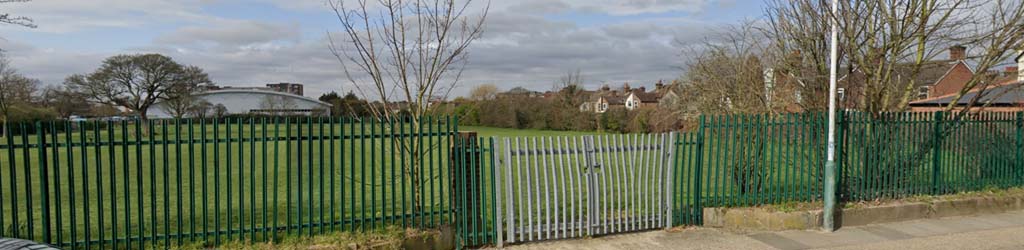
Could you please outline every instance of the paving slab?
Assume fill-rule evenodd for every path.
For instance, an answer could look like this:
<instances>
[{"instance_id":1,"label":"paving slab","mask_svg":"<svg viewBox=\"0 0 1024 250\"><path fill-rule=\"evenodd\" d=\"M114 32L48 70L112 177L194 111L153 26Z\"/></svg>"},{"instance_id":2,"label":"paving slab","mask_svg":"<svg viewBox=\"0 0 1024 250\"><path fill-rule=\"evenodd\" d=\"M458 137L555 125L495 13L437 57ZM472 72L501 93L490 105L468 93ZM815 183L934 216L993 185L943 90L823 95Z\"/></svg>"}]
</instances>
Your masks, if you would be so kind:
<instances>
[{"instance_id":1,"label":"paving slab","mask_svg":"<svg viewBox=\"0 0 1024 250\"><path fill-rule=\"evenodd\" d=\"M871 226L865 226L861 228L861 229L874 234L887 240L902 240L907 239L914 238L914 236L882 225L873 225Z\"/></svg>"},{"instance_id":2,"label":"paving slab","mask_svg":"<svg viewBox=\"0 0 1024 250\"><path fill-rule=\"evenodd\" d=\"M779 249L786 250L809 249L882 249L905 250L928 249L1024 249L1024 210L1009 213L921 220L843 228L833 233L826 233L819 231L747 232L735 232L711 228L687 228L605 236L601 237L544 242L507 246L506 249L581 249L604 250L633 249Z\"/></svg>"}]
</instances>

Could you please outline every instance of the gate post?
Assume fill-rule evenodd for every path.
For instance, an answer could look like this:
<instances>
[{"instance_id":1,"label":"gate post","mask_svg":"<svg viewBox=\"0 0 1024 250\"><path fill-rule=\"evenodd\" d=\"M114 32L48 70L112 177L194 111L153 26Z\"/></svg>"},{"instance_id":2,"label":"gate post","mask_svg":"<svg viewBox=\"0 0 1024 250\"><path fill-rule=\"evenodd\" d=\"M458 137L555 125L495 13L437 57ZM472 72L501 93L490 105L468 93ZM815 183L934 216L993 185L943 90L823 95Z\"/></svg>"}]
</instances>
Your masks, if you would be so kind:
<instances>
[{"instance_id":1,"label":"gate post","mask_svg":"<svg viewBox=\"0 0 1024 250\"><path fill-rule=\"evenodd\" d=\"M932 180L932 194L937 195L941 192L940 187L942 184L940 183L941 157L942 136L944 112L942 111L934 112L934 116L933 123L934 121L933 136L933 145Z\"/></svg>"},{"instance_id":2,"label":"gate post","mask_svg":"<svg viewBox=\"0 0 1024 250\"><path fill-rule=\"evenodd\" d=\"M674 206L673 198L675 194L673 191L675 185L674 181L676 165L677 162L675 156L677 151L682 146L677 146L677 132L669 132L669 137L668 142L663 144L667 152L663 161L667 161L668 167L669 168L665 169L666 173L663 178L664 182L663 190L665 197L664 211L662 211L664 217L666 218L664 222L665 223L664 228L669 230L673 225L673 204Z\"/></svg>"},{"instance_id":3,"label":"gate post","mask_svg":"<svg viewBox=\"0 0 1024 250\"><path fill-rule=\"evenodd\" d=\"M454 138L451 149L453 159L450 158L453 207L455 208L456 226L457 230L464 241L468 241L483 230L485 224L482 215L483 202L481 186L482 177L482 151L478 141L478 132L460 132ZM462 246L476 245L473 243Z\"/></svg>"},{"instance_id":4,"label":"gate post","mask_svg":"<svg viewBox=\"0 0 1024 250\"><path fill-rule=\"evenodd\" d=\"M690 215L695 215L695 225L703 225L703 206L701 202L702 198L702 192L701 188L702 186L703 150L706 118L704 115L700 115L700 119L697 134L695 152L695 158L693 182L693 187L692 196L694 200L692 209L696 210Z\"/></svg>"}]
</instances>

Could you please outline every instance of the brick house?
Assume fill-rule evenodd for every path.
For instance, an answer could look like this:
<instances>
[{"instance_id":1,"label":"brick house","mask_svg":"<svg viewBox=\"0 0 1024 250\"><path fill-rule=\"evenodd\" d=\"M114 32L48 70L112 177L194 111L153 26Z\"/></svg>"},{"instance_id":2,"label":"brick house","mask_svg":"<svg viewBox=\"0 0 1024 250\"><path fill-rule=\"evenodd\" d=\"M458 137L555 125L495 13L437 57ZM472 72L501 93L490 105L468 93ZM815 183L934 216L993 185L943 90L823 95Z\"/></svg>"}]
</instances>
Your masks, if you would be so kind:
<instances>
[{"instance_id":1,"label":"brick house","mask_svg":"<svg viewBox=\"0 0 1024 250\"><path fill-rule=\"evenodd\" d=\"M911 64L897 65L893 76L894 82L903 86L910 83L913 76L914 90L912 100L922 100L950 94L959 91L976 73L967 62L966 46L955 46L948 49L948 59L942 60L935 60L922 63L915 74ZM861 107L864 96L865 81L863 72L855 71L840 77L838 95L840 108L847 109L857 109Z\"/></svg>"},{"instance_id":2,"label":"brick house","mask_svg":"<svg viewBox=\"0 0 1024 250\"><path fill-rule=\"evenodd\" d=\"M1001 74L991 77L995 78L994 84L986 86L979 86L967 92L953 105L953 101L957 99L958 93L956 89L947 94L914 101L909 104L912 111L923 112L928 112L944 110L952 104L955 110L961 110L971 104L971 101L975 101L971 106L972 110L978 110L983 109L987 111L998 111L1009 112L1024 111L1024 89L1021 88L1024 83L1024 74L1019 72L1019 68L1024 65L1024 52L1019 52L1016 60L1019 66L1005 68L1003 72L986 72L989 74Z\"/></svg>"},{"instance_id":3,"label":"brick house","mask_svg":"<svg viewBox=\"0 0 1024 250\"><path fill-rule=\"evenodd\" d=\"M1024 75L1019 70L1024 64L1024 51L1019 51L1015 60L1018 66L1007 67L1001 72L990 71L986 72L992 80L994 84L987 86L980 86L965 93L954 105L954 109L961 109L967 106L972 100L976 100L971 109L979 109L982 105L986 111L1024 111L1024 91L1021 87L1024 82ZM944 110L958 97L958 92L970 79L961 79L950 76L950 81L939 83L943 86L935 85L935 96L914 101L910 103L911 110L924 112Z\"/></svg>"}]
</instances>

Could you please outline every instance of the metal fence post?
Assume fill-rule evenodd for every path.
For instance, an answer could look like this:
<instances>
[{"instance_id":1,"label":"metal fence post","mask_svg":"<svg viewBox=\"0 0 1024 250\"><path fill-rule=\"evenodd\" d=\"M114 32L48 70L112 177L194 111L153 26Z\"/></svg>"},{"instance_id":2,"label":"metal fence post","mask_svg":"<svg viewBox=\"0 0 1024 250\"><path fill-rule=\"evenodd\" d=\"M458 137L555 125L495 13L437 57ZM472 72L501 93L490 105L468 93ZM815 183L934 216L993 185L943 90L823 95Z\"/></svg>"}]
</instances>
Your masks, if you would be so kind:
<instances>
[{"instance_id":1,"label":"metal fence post","mask_svg":"<svg viewBox=\"0 0 1024 250\"><path fill-rule=\"evenodd\" d=\"M847 192L846 188L847 176L845 169L846 155L845 148L846 138L846 128L848 125L846 119L846 111L841 111L837 113L837 119L836 134L837 138L835 146L835 152L836 154L835 159L837 175L837 184L836 191L838 192L837 197L842 202L846 197Z\"/></svg>"},{"instance_id":2,"label":"metal fence post","mask_svg":"<svg viewBox=\"0 0 1024 250\"><path fill-rule=\"evenodd\" d=\"M594 236L594 227L598 226L597 222L597 217L595 209L598 205L594 193L596 188L594 167L596 167L596 160L594 157L595 150L594 141L594 136L586 136L583 138L584 150L584 165L586 173L588 194L591 196L586 200L588 201L586 219L587 223L586 228L587 235Z\"/></svg>"},{"instance_id":3,"label":"metal fence post","mask_svg":"<svg viewBox=\"0 0 1024 250\"><path fill-rule=\"evenodd\" d=\"M700 120L697 132L697 140L695 150L696 155L695 159L693 183L694 188L692 192L693 200L693 206L696 225L703 225L703 209L701 201L702 199L702 189L701 191L702 184L703 152L706 117L704 115L700 115Z\"/></svg>"},{"instance_id":4,"label":"metal fence post","mask_svg":"<svg viewBox=\"0 0 1024 250\"><path fill-rule=\"evenodd\" d=\"M1015 170L1018 186L1024 185L1024 158L1022 158L1022 150L1024 150L1024 112L1017 112L1015 125L1016 131L1015 164L1016 169Z\"/></svg>"},{"instance_id":5,"label":"metal fence post","mask_svg":"<svg viewBox=\"0 0 1024 250\"><path fill-rule=\"evenodd\" d=\"M940 111L934 113L933 141L932 145L933 149L932 175L932 194L938 195L940 191L941 161L941 141L943 126L944 112Z\"/></svg>"},{"instance_id":6,"label":"metal fence post","mask_svg":"<svg viewBox=\"0 0 1024 250\"><path fill-rule=\"evenodd\" d=\"M663 144L666 149L666 153L664 161L666 161L668 166L666 173L663 178L664 182L663 189L664 201L663 208L666 208L662 212L665 219L664 229L668 229L672 227L673 223L672 216L673 218L673 198L675 194L672 192L674 189L674 184L673 180L675 176L676 163L675 154L677 150L681 147L676 145L678 134L674 131L669 133L668 142Z\"/></svg>"},{"instance_id":7,"label":"metal fence post","mask_svg":"<svg viewBox=\"0 0 1024 250\"><path fill-rule=\"evenodd\" d=\"M496 234L495 245L499 248L503 248L504 236L502 231L503 227L503 214L501 202L508 202L503 200L501 188L505 187L500 184L500 171L509 166L507 162L510 157L498 160L498 151L496 146L495 148L495 138L491 137L489 140L491 145L490 148L490 154L492 161L497 163L492 165L492 174L491 178L492 184L496 186L493 191L494 197L494 203L495 213L494 211L495 224L494 233ZM507 146L501 149L508 153ZM511 180L504 180L507 182ZM507 144L507 138L506 140L506 146Z\"/></svg>"},{"instance_id":8,"label":"metal fence post","mask_svg":"<svg viewBox=\"0 0 1024 250\"><path fill-rule=\"evenodd\" d=\"M52 245L51 236L51 227L50 218L51 208L49 204L49 183L48 168L46 150L46 134L42 127L42 123L37 121L35 125L36 127L36 134L38 139L37 143L38 147L38 154L40 166L40 189L42 193L42 211L43 209L42 220L44 242ZM25 161L29 161L30 159L25 158ZM28 145L25 145L27 150Z\"/></svg>"},{"instance_id":9,"label":"metal fence post","mask_svg":"<svg viewBox=\"0 0 1024 250\"><path fill-rule=\"evenodd\" d=\"M456 204L456 226L463 227L456 231L461 232L462 240L468 243L463 246L469 246L476 245L475 236L480 233L472 229L482 229L484 224L479 209L483 208L483 199L480 198L482 194L479 184L481 180L481 174L482 160L477 139L478 137L477 132L460 132L455 138L456 141L453 146L452 150L455 154L451 164L453 164L452 169L455 173L452 177L453 189L456 193L452 196L458 200L452 204Z\"/></svg>"}]
</instances>

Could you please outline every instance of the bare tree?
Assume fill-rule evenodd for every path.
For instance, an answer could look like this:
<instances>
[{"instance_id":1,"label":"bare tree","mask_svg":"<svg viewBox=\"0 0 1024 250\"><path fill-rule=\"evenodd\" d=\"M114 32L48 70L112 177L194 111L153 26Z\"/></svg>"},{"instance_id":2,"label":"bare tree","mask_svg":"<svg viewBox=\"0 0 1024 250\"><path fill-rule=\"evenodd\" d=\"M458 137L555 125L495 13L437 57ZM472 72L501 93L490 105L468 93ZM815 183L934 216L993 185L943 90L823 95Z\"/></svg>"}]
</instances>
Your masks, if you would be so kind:
<instances>
[{"instance_id":1,"label":"bare tree","mask_svg":"<svg viewBox=\"0 0 1024 250\"><path fill-rule=\"evenodd\" d=\"M899 117L891 112L905 111L915 96L918 85L931 83L918 82L926 67L933 67L945 49L956 45L970 48L971 57L967 58L976 72L957 93L944 110L954 112L948 119L956 121L962 119L970 112L982 110L987 104L978 102L987 95L1003 93L989 93L996 76L987 72L1010 60L1024 44L1024 2L1013 0L976 1L966 0L875 0L841 1L839 12L833 13L827 2L818 0L771 0L767 8L768 26L763 30L772 43L775 57L780 58L779 71L798 82L805 97L802 104L809 110L823 110L826 104L828 68L828 29L832 19L839 25L841 63L840 72L846 77L839 84L847 88L846 95L854 101L856 106L870 114L874 122L846 131L863 147L894 154L886 157L864 157L848 164L860 164L872 168L875 175L850 177L855 178L868 178L873 182L893 183L912 175L908 173L928 166L923 165L935 146L933 138L917 138L909 143L894 143L895 138L907 139L900 134L911 133L904 127L886 125L886 121ZM964 123L947 123L936 133L945 137ZM971 100L962 100L967 92L978 91ZM967 106L956 106L965 102Z\"/></svg>"},{"instance_id":2,"label":"bare tree","mask_svg":"<svg viewBox=\"0 0 1024 250\"><path fill-rule=\"evenodd\" d=\"M263 98L260 104L260 108L272 115L282 115L287 114L291 110L296 108L297 106L293 99L281 96L268 95Z\"/></svg>"},{"instance_id":3,"label":"bare tree","mask_svg":"<svg viewBox=\"0 0 1024 250\"><path fill-rule=\"evenodd\" d=\"M4 54L0 54L0 118L5 123L11 120L11 113L12 107L20 105L28 105L32 103L34 94L38 91L40 83L39 80L29 78L19 73L13 67L10 62Z\"/></svg>"},{"instance_id":4,"label":"bare tree","mask_svg":"<svg viewBox=\"0 0 1024 250\"><path fill-rule=\"evenodd\" d=\"M688 112L696 114L679 114L692 117L697 114L755 114L760 113L777 114L787 112L787 107L796 102L795 91L792 82L781 79L773 67L775 59L771 54L763 35L748 24L731 27L698 45L687 49L689 54L697 55L688 63L682 81L689 84L681 86L680 92L687 95L675 108L680 112Z\"/></svg>"},{"instance_id":5,"label":"bare tree","mask_svg":"<svg viewBox=\"0 0 1024 250\"><path fill-rule=\"evenodd\" d=\"M354 1L332 0L328 2L342 26L344 40L336 40L334 35L330 35L330 50L341 63L348 79L366 100L377 99L382 105L370 105L371 112L379 119L396 120L406 111L413 126L419 126L424 115L432 114L438 105L431 105L431 100L444 100L458 84L464 69L470 45L481 36L489 5L481 9L479 16L470 16L472 0L358 0ZM405 175L412 184L413 202L413 213L420 213L422 209L421 180L425 178L440 178L440 175L424 177L418 167L422 159L441 145L426 145L425 151L423 138L416 136L398 138L400 149L410 157L402 168ZM404 109L395 109L395 103L409 105Z\"/></svg>"},{"instance_id":6,"label":"bare tree","mask_svg":"<svg viewBox=\"0 0 1024 250\"><path fill-rule=\"evenodd\" d=\"M788 108L796 101L795 92L791 83L780 78L773 68L775 58L771 55L769 44L765 42L763 34L748 24L728 28L696 46L687 49L689 54L696 55L686 66L682 81L688 83L679 87L680 101L672 108L675 116L693 118L703 114L766 114L765 119L789 112ZM736 146L732 151L739 156L736 161L728 161L729 177L738 186L741 193L753 193L763 188L763 180L767 173L768 162L764 160L767 146L772 144L771 138L766 137L764 131L754 126L740 126L727 132L719 131L711 131L716 137L731 141Z\"/></svg>"},{"instance_id":7,"label":"bare tree","mask_svg":"<svg viewBox=\"0 0 1024 250\"><path fill-rule=\"evenodd\" d=\"M555 84L553 91L561 91L567 88L582 88L584 81L582 73L580 69L577 69L573 71L569 71L558 80Z\"/></svg>"},{"instance_id":8,"label":"bare tree","mask_svg":"<svg viewBox=\"0 0 1024 250\"><path fill-rule=\"evenodd\" d=\"M38 27L34 24L34 20L28 17L20 16L16 16L9 13L0 13L0 23L14 25L22 26L30 28L34 28ZM29 2L32 0L0 0L0 4L7 3L22 3Z\"/></svg>"},{"instance_id":9,"label":"bare tree","mask_svg":"<svg viewBox=\"0 0 1024 250\"><path fill-rule=\"evenodd\" d=\"M466 16L474 0L357 0L355 6L351 6L344 1L334 0L329 2L343 28L344 41L337 41L331 35L331 51L342 64L347 78L366 99L378 99L386 105L396 100L413 104L409 111L414 117L430 113L429 99L438 96L446 98L452 89L457 86L466 62L467 50L472 43L481 36L487 12L485 7L479 17ZM374 108L373 112L380 116L395 116L391 109ZM368 86L365 82L373 83Z\"/></svg>"},{"instance_id":10,"label":"bare tree","mask_svg":"<svg viewBox=\"0 0 1024 250\"><path fill-rule=\"evenodd\" d=\"M228 115L228 110L225 105L219 103L215 105L214 105L212 109L214 118L222 118Z\"/></svg>"},{"instance_id":11,"label":"bare tree","mask_svg":"<svg viewBox=\"0 0 1024 250\"><path fill-rule=\"evenodd\" d=\"M141 54L139 55L118 55L106 59L101 67L91 74L85 75L72 75L65 80L65 84L68 88L84 94L93 102L118 106L128 109L137 115L145 122L148 118L149 108L158 101L170 98L173 91L177 89L194 89L198 84L209 81L205 73L195 67L186 67L174 61L169 57L157 54Z\"/></svg>"},{"instance_id":12,"label":"bare tree","mask_svg":"<svg viewBox=\"0 0 1024 250\"><path fill-rule=\"evenodd\" d=\"M198 99L195 104L190 107L188 114L193 117L197 118L204 119L211 115L211 112L215 106L206 100Z\"/></svg>"},{"instance_id":13,"label":"bare tree","mask_svg":"<svg viewBox=\"0 0 1024 250\"><path fill-rule=\"evenodd\" d=\"M77 93L59 85L52 85L44 87L42 91L42 104L53 109L57 112L60 117L68 117L72 115L83 115L88 113L92 110L90 104L86 98L81 93Z\"/></svg>"},{"instance_id":14,"label":"bare tree","mask_svg":"<svg viewBox=\"0 0 1024 250\"><path fill-rule=\"evenodd\" d=\"M161 102L161 108L166 112L177 118L181 118L191 113L195 106L201 103L195 95L201 92L202 86L213 84L208 75L199 68L195 66L188 66L184 68L182 83L178 84L174 84L167 89L165 100Z\"/></svg>"},{"instance_id":15,"label":"bare tree","mask_svg":"<svg viewBox=\"0 0 1024 250\"><path fill-rule=\"evenodd\" d=\"M584 78L580 68L573 71L569 71L556 82L553 91L558 92L562 105L573 108L577 108L586 101L587 96L583 96L584 87Z\"/></svg>"},{"instance_id":16,"label":"bare tree","mask_svg":"<svg viewBox=\"0 0 1024 250\"><path fill-rule=\"evenodd\" d=\"M471 90L470 95L471 100L481 101L486 100L491 100L495 98L498 92L498 88L493 84L483 84L475 87Z\"/></svg>"},{"instance_id":17,"label":"bare tree","mask_svg":"<svg viewBox=\"0 0 1024 250\"><path fill-rule=\"evenodd\" d=\"M1004 0L984 1L956 0L884 0L842 1L839 12L833 14L826 2L817 0L771 0L767 8L768 26L763 30L773 43L775 55L782 60L778 68L802 85L807 108L818 111L824 107L828 72L828 50L827 39L830 22L834 16L840 28L841 73L851 76L846 83L855 91L847 91L865 111L875 114L880 112L904 110L913 98L922 69L937 59L946 48L957 45L972 48L974 66L978 71L959 92L962 94L980 87L982 93L991 82L991 75L982 73L1007 61L1024 43L1024 2ZM953 110L952 104L947 110Z\"/></svg>"}]
</instances>

